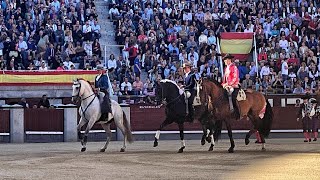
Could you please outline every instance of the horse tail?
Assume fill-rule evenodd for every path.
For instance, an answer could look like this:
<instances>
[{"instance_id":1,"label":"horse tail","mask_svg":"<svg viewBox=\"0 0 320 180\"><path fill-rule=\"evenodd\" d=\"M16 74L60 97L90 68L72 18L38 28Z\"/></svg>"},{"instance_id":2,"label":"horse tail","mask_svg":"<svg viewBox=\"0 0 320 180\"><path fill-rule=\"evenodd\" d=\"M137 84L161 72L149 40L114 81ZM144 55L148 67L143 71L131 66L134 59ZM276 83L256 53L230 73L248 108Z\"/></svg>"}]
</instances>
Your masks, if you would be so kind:
<instances>
[{"instance_id":1,"label":"horse tail","mask_svg":"<svg viewBox=\"0 0 320 180\"><path fill-rule=\"evenodd\" d=\"M218 141L219 137L220 138L222 130L222 122L224 121L220 120L216 120L214 128L214 141Z\"/></svg>"},{"instance_id":2,"label":"horse tail","mask_svg":"<svg viewBox=\"0 0 320 180\"><path fill-rule=\"evenodd\" d=\"M124 111L123 112L123 124L125 128L125 133L127 137L127 141L130 143L134 142L133 141L133 137L130 126L128 122L128 120Z\"/></svg>"},{"instance_id":3,"label":"horse tail","mask_svg":"<svg viewBox=\"0 0 320 180\"><path fill-rule=\"evenodd\" d=\"M263 119L262 117L262 122L259 128L259 132L265 137L268 137L271 130L273 118L274 114L273 113L272 108L270 104L266 98L266 109Z\"/></svg>"}]
</instances>

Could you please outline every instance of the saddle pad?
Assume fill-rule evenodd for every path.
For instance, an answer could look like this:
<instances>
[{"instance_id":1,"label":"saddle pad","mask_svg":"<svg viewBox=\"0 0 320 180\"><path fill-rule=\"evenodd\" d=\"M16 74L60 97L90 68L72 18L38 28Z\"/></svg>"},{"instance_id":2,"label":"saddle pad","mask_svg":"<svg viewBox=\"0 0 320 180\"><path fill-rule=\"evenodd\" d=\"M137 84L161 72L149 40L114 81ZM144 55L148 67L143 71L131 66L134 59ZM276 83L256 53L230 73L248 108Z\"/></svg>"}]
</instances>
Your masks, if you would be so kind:
<instances>
[{"instance_id":1,"label":"saddle pad","mask_svg":"<svg viewBox=\"0 0 320 180\"><path fill-rule=\"evenodd\" d=\"M246 92L245 94L244 90L240 89L237 95L237 101L242 101L246 100Z\"/></svg>"}]
</instances>

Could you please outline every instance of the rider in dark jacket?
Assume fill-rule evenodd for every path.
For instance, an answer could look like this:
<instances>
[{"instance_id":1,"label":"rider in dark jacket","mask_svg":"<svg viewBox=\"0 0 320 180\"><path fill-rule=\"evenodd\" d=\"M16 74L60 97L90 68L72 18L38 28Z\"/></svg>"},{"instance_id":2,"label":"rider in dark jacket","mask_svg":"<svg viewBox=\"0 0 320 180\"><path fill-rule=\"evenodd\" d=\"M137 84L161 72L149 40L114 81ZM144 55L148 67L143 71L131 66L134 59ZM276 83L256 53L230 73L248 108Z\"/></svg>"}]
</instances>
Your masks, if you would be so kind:
<instances>
[{"instance_id":1,"label":"rider in dark jacket","mask_svg":"<svg viewBox=\"0 0 320 180\"><path fill-rule=\"evenodd\" d=\"M186 62L183 66L183 67L185 74L185 87L184 87L186 91L190 92L191 96L188 99L188 110L189 112L187 117L187 121L192 122L193 122L194 117L194 113L193 102L196 94L195 85L195 75L191 70L192 65L188 62Z\"/></svg>"},{"instance_id":2,"label":"rider in dark jacket","mask_svg":"<svg viewBox=\"0 0 320 180\"><path fill-rule=\"evenodd\" d=\"M113 118L112 114L110 97L109 96L109 88L113 88L111 87L109 87L109 79L107 75L104 73L106 73L103 67L99 66L97 68L98 72L99 70L99 75L96 76L95 81L95 88L99 90L97 91L103 92L105 95L103 99L103 101L101 105L101 112L102 114L100 119L103 120L105 120L108 116L108 120L110 120Z\"/></svg>"}]
</instances>

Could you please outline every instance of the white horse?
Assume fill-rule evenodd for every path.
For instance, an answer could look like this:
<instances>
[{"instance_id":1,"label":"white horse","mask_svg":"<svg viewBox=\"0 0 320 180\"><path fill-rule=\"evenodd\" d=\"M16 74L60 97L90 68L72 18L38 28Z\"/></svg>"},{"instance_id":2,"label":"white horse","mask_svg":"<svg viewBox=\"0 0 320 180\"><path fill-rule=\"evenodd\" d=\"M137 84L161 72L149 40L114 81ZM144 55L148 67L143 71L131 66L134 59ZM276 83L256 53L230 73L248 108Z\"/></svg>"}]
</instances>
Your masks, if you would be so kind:
<instances>
[{"instance_id":1,"label":"white horse","mask_svg":"<svg viewBox=\"0 0 320 180\"><path fill-rule=\"evenodd\" d=\"M95 123L99 123L103 128L106 132L107 138L105 145L100 149L100 152L105 152L109 143L111 139L112 133L110 129L110 124L114 119L115 124L121 131L124 137L124 141L123 146L119 152L124 152L126 148L126 141L132 142L132 134L129 123L127 119L125 114L118 103L111 99L111 106L113 117L109 122L108 119L98 121L101 116L101 102L103 101L104 93L100 92L100 100L96 95L93 90L90 84L86 81L82 79L78 79L73 81L73 86L72 101L77 102L80 98L81 102L81 105L79 109L79 113L81 117L79 123L77 127L78 132L78 136L81 141L82 147L81 152L85 151L86 149L87 138L90 130ZM81 127L85 125L86 123L87 126L84 133L84 137L82 139L81 131Z\"/></svg>"}]
</instances>

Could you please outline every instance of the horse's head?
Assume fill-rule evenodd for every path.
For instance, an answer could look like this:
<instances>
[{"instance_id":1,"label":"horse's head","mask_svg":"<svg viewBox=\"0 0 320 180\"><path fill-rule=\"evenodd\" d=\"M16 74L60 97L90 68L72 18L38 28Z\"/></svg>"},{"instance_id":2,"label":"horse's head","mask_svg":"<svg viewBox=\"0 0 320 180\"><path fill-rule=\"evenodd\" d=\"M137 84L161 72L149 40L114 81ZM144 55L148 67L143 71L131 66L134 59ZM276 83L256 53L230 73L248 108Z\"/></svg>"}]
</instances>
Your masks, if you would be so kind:
<instances>
[{"instance_id":1,"label":"horse's head","mask_svg":"<svg viewBox=\"0 0 320 180\"><path fill-rule=\"evenodd\" d=\"M72 95L72 102L77 103L83 94L84 92L83 88L82 87L81 89L82 85L79 79L77 79L73 81L73 85L72 86L73 90Z\"/></svg>"},{"instance_id":2,"label":"horse's head","mask_svg":"<svg viewBox=\"0 0 320 180\"><path fill-rule=\"evenodd\" d=\"M179 92L179 88L177 84L173 81L165 79L158 82L156 82L156 88L155 92L156 96L155 100L158 105L161 104L167 104L171 103L175 101L180 97ZM167 101L169 102L166 102Z\"/></svg>"}]
</instances>

